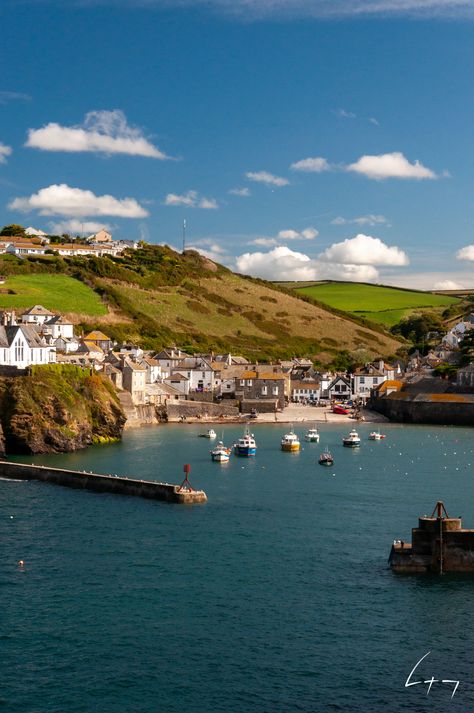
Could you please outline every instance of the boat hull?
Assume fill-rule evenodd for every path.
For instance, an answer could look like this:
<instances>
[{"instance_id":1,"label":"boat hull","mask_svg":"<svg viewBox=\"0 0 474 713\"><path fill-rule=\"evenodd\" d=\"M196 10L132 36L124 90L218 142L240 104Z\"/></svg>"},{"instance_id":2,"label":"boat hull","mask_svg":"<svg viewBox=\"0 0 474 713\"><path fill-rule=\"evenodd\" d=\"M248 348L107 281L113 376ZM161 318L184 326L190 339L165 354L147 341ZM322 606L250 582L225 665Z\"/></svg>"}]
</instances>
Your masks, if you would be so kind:
<instances>
[{"instance_id":1,"label":"boat hull","mask_svg":"<svg viewBox=\"0 0 474 713\"><path fill-rule=\"evenodd\" d=\"M326 459L324 460L319 460L319 465L328 467L332 466L334 462L333 460Z\"/></svg>"},{"instance_id":2,"label":"boat hull","mask_svg":"<svg viewBox=\"0 0 474 713\"><path fill-rule=\"evenodd\" d=\"M228 462L230 457L229 454L219 453L217 454L211 454L212 460L212 461L217 462Z\"/></svg>"},{"instance_id":3,"label":"boat hull","mask_svg":"<svg viewBox=\"0 0 474 713\"><path fill-rule=\"evenodd\" d=\"M300 449L300 445L299 443L297 444L281 444L281 450L287 452L298 452Z\"/></svg>"},{"instance_id":4,"label":"boat hull","mask_svg":"<svg viewBox=\"0 0 474 713\"><path fill-rule=\"evenodd\" d=\"M310 437L306 436L305 439L308 443L309 442L319 443L319 436L314 436Z\"/></svg>"},{"instance_id":5,"label":"boat hull","mask_svg":"<svg viewBox=\"0 0 474 713\"><path fill-rule=\"evenodd\" d=\"M343 440L343 445L344 447L355 448L360 447L360 441L349 441Z\"/></svg>"},{"instance_id":6,"label":"boat hull","mask_svg":"<svg viewBox=\"0 0 474 713\"><path fill-rule=\"evenodd\" d=\"M250 447L236 446L234 450L235 455L243 457L251 457L256 455L256 447Z\"/></svg>"}]
</instances>

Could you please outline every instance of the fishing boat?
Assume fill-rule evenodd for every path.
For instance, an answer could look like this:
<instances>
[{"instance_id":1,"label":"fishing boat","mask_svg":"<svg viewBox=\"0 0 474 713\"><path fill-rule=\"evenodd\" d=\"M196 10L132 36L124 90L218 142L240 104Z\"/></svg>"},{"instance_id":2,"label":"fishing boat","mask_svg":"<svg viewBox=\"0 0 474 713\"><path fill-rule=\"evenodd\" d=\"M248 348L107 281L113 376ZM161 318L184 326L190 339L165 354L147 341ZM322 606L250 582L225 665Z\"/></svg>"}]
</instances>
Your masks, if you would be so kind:
<instances>
[{"instance_id":1,"label":"fishing boat","mask_svg":"<svg viewBox=\"0 0 474 713\"><path fill-rule=\"evenodd\" d=\"M209 439L213 439L217 437L217 435L214 429L211 428L207 430L206 433L199 434L199 437L207 438Z\"/></svg>"},{"instance_id":2,"label":"fishing boat","mask_svg":"<svg viewBox=\"0 0 474 713\"><path fill-rule=\"evenodd\" d=\"M251 434L247 425L243 436L239 438L238 442L234 444L234 453L239 456L249 457L256 455L257 445L253 434Z\"/></svg>"},{"instance_id":3,"label":"fishing boat","mask_svg":"<svg viewBox=\"0 0 474 713\"><path fill-rule=\"evenodd\" d=\"M300 444L299 437L294 432L292 428L289 433L285 434L281 440L281 450L288 452L295 452L300 450Z\"/></svg>"},{"instance_id":4,"label":"fishing boat","mask_svg":"<svg viewBox=\"0 0 474 713\"><path fill-rule=\"evenodd\" d=\"M320 436L318 431L317 428L309 428L305 435L305 440L309 442L314 442L318 443L320 439Z\"/></svg>"},{"instance_id":5,"label":"fishing boat","mask_svg":"<svg viewBox=\"0 0 474 713\"><path fill-rule=\"evenodd\" d=\"M385 434L381 434L380 431L373 431L368 435L369 440L373 440L376 441L381 440L386 438L386 436Z\"/></svg>"},{"instance_id":6,"label":"fishing boat","mask_svg":"<svg viewBox=\"0 0 474 713\"><path fill-rule=\"evenodd\" d=\"M231 449L224 445L223 441L219 441L216 445L216 447L210 451L211 455L212 461L217 462L228 462L231 454Z\"/></svg>"},{"instance_id":7,"label":"fishing boat","mask_svg":"<svg viewBox=\"0 0 474 713\"><path fill-rule=\"evenodd\" d=\"M330 452L327 450L320 454L319 459L318 461L320 465L327 466L332 466L334 462L334 458Z\"/></svg>"},{"instance_id":8,"label":"fishing boat","mask_svg":"<svg viewBox=\"0 0 474 713\"><path fill-rule=\"evenodd\" d=\"M356 430L352 429L347 437L343 437L342 442L343 440L343 445L347 447L359 447L360 445L360 438Z\"/></svg>"}]
</instances>

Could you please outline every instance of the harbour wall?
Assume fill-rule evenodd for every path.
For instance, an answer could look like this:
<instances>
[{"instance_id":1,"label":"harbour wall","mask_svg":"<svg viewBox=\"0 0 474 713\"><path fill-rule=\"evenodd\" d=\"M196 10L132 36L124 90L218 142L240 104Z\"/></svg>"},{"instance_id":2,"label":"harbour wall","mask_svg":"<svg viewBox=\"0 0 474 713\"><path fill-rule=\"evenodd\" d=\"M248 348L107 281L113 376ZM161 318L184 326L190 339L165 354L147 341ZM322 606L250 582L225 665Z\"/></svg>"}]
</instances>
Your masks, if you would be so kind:
<instances>
[{"instance_id":1,"label":"harbour wall","mask_svg":"<svg viewBox=\"0 0 474 713\"><path fill-rule=\"evenodd\" d=\"M187 419L217 419L222 418L227 419L231 418L235 419L239 419L239 407L230 403L225 400L218 404L188 401L182 401L174 403L168 403L166 407L166 411L169 422L182 420L183 416Z\"/></svg>"},{"instance_id":2,"label":"harbour wall","mask_svg":"<svg viewBox=\"0 0 474 713\"><path fill-rule=\"evenodd\" d=\"M417 394L398 392L382 398L372 398L368 404L369 408L383 414L391 421L403 423L447 425L474 426L474 397L470 394Z\"/></svg>"},{"instance_id":3,"label":"harbour wall","mask_svg":"<svg viewBox=\"0 0 474 713\"><path fill-rule=\"evenodd\" d=\"M185 489L177 485L152 481L147 481L117 476L83 472L50 467L0 461L0 477L16 480L36 480L77 489L83 489L101 493L106 493L135 496L173 503L201 503L206 501L207 497L204 491Z\"/></svg>"}]
</instances>

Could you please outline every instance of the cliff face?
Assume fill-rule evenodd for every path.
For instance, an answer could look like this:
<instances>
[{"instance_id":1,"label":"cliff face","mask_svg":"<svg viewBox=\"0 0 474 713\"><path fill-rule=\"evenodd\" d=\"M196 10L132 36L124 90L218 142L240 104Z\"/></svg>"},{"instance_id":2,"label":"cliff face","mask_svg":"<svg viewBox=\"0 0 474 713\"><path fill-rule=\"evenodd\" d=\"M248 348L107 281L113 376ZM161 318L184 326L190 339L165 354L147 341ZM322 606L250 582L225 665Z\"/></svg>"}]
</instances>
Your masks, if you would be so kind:
<instances>
[{"instance_id":1,"label":"cliff face","mask_svg":"<svg viewBox=\"0 0 474 713\"><path fill-rule=\"evenodd\" d=\"M112 384L103 377L70 365L33 366L31 376L0 378L0 423L3 430L6 454L32 454L73 451L95 443L101 443L120 439L125 421L125 417Z\"/></svg>"}]
</instances>

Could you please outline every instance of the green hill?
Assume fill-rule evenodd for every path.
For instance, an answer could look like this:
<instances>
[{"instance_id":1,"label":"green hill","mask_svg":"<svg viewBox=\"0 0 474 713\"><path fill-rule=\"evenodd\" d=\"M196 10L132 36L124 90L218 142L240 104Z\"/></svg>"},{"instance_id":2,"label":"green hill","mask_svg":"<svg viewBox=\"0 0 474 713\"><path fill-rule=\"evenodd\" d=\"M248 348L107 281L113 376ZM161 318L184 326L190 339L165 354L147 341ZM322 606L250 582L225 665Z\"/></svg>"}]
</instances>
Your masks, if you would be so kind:
<instances>
[{"instance_id":1,"label":"green hill","mask_svg":"<svg viewBox=\"0 0 474 713\"><path fill-rule=\"evenodd\" d=\"M363 320L314 303L311 299L263 281L237 275L191 250L182 255L166 247L146 245L119 258L63 258L56 256L23 258L0 257L0 272L8 277L0 293L0 307L28 306L34 303L75 316L75 321L85 329L100 328L118 340L131 340L149 348L158 348L175 343L193 351L230 351L260 360L298 356L309 356L327 364L342 350L354 353L361 349L370 356L390 356L400 347L400 342L380 328L369 327Z\"/></svg>"},{"instance_id":2,"label":"green hill","mask_svg":"<svg viewBox=\"0 0 474 713\"><path fill-rule=\"evenodd\" d=\"M291 283L291 287L299 294L308 296L331 307L351 313L381 324L387 327L393 326L405 316L413 312L432 309L440 313L450 306L461 302L458 298L451 296L419 291L361 283L337 282L324 282L311 284Z\"/></svg>"}]
</instances>

